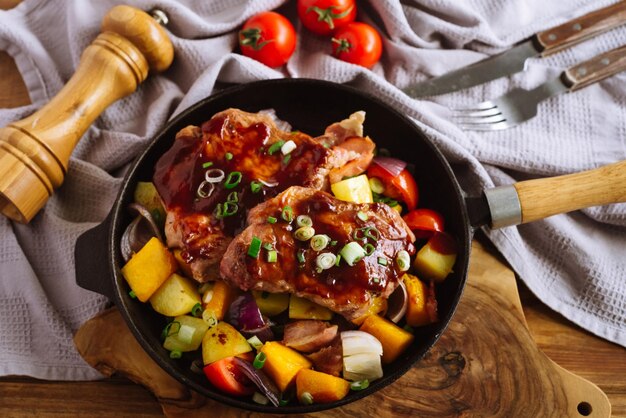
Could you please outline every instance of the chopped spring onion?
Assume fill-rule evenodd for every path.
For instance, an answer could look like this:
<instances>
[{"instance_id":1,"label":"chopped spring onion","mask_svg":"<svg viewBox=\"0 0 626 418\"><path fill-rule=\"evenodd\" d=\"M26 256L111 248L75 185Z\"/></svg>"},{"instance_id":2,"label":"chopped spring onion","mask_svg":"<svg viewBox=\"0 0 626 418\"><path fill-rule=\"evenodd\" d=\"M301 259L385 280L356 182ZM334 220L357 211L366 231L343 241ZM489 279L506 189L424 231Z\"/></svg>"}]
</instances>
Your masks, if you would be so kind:
<instances>
[{"instance_id":1,"label":"chopped spring onion","mask_svg":"<svg viewBox=\"0 0 626 418\"><path fill-rule=\"evenodd\" d=\"M383 266L387 266L388 262L386 258L382 257L378 257L377 262L378 260L378 264Z\"/></svg>"},{"instance_id":2,"label":"chopped spring onion","mask_svg":"<svg viewBox=\"0 0 626 418\"><path fill-rule=\"evenodd\" d=\"M202 314L202 318L206 324L210 327L217 325L218 321L218 320L214 312L211 310L205 309Z\"/></svg>"},{"instance_id":3,"label":"chopped spring onion","mask_svg":"<svg viewBox=\"0 0 626 418\"><path fill-rule=\"evenodd\" d=\"M283 159L282 161L284 165L288 165L291 159L291 154L287 154Z\"/></svg>"},{"instance_id":4,"label":"chopped spring onion","mask_svg":"<svg viewBox=\"0 0 626 418\"><path fill-rule=\"evenodd\" d=\"M137 298L136 293L132 290L130 291L129 291L128 295L129 293L129 295L132 299L136 299Z\"/></svg>"},{"instance_id":5,"label":"chopped spring onion","mask_svg":"<svg viewBox=\"0 0 626 418\"><path fill-rule=\"evenodd\" d=\"M366 378L365 380L357 381L351 383L350 385L350 389L356 391L364 390L365 389L369 387L369 382Z\"/></svg>"},{"instance_id":6,"label":"chopped spring onion","mask_svg":"<svg viewBox=\"0 0 626 418\"><path fill-rule=\"evenodd\" d=\"M262 405L266 405L269 403L269 399L260 393L255 391L252 397L252 401L258 404Z\"/></svg>"},{"instance_id":7,"label":"chopped spring onion","mask_svg":"<svg viewBox=\"0 0 626 418\"><path fill-rule=\"evenodd\" d=\"M229 152L225 153L225 159L228 161L232 160L233 156L233 154Z\"/></svg>"},{"instance_id":8,"label":"chopped spring onion","mask_svg":"<svg viewBox=\"0 0 626 418\"><path fill-rule=\"evenodd\" d=\"M365 212L361 211L360 210L357 214L357 216L360 220L364 221L364 222L368 220L369 217L368 216Z\"/></svg>"},{"instance_id":9,"label":"chopped spring onion","mask_svg":"<svg viewBox=\"0 0 626 418\"><path fill-rule=\"evenodd\" d=\"M375 246L370 243L365 243L367 244L364 244L363 248L365 251L365 255L368 256L372 254L375 250Z\"/></svg>"},{"instance_id":10,"label":"chopped spring onion","mask_svg":"<svg viewBox=\"0 0 626 418\"><path fill-rule=\"evenodd\" d=\"M315 229L311 227L306 226L298 228L294 233L294 236L297 240L302 241L306 241L310 239L315 235Z\"/></svg>"},{"instance_id":11,"label":"chopped spring onion","mask_svg":"<svg viewBox=\"0 0 626 418\"><path fill-rule=\"evenodd\" d=\"M186 344L190 344L196 331L196 328L186 325L181 325L180 329L178 333L177 337L182 343Z\"/></svg>"},{"instance_id":12,"label":"chopped spring onion","mask_svg":"<svg viewBox=\"0 0 626 418\"><path fill-rule=\"evenodd\" d=\"M370 188L374 193L381 194L385 191L385 188L383 183L379 178L373 177L368 179L368 183L369 181Z\"/></svg>"},{"instance_id":13,"label":"chopped spring onion","mask_svg":"<svg viewBox=\"0 0 626 418\"><path fill-rule=\"evenodd\" d=\"M281 153L284 155L290 154L291 152L297 148L297 146L295 142L291 140L289 140L282 145L281 149Z\"/></svg>"},{"instance_id":14,"label":"chopped spring onion","mask_svg":"<svg viewBox=\"0 0 626 418\"><path fill-rule=\"evenodd\" d=\"M267 221L268 223L273 224L277 222L277 218L276 218L272 216L268 216Z\"/></svg>"},{"instance_id":15,"label":"chopped spring onion","mask_svg":"<svg viewBox=\"0 0 626 418\"><path fill-rule=\"evenodd\" d=\"M231 189L237 186L241 181L242 177L242 173L238 171L234 171L230 173L229 173L223 186L227 189Z\"/></svg>"},{"instance_id":16,"label":"chopped spring onion","mask_svg":"<svg viewBox=\"0 0 626 418\"><path fill-rule=\"evenodd\" d=\"M257 236L253 237L251 242L249 246L247 254L252 257L257 259L260 252L262 242Z\"/></svg>"},{"instance_id":17,"label":"chopped spring onion","mask_svg":"<svg viewBox=\"0 0 626 418\"><path fill-rule=\"evenodd\" d=\"M263 368L264 365L267 357L265 353L263 352L259 352L256 356L253 362L253 365L255 369L259 369Z\"/></svg>"},{"instance_id":18,"label":"chopped spring onion","mask_svg":"<svg viewBox=\"0 0 626 418\"><path fill-rule=\"evenodd\" d=\"M279 140L271 145L268 149L267 153L270 155L272 155L281 149L281 148L285 143L285 141L281 140Z\"/></svg>"},{"instance_id":19,"label":"chopped spring onion","mask_svg":"<svg viewBox=\"0 0 626 418\"><path fill-rule=\"evenodd\" d=\"M378 229L374 227L369 227L371 228L367 228L364 232L365 237L374 241L378 241L380 238L380 233Z\"/></svg>"},{"instance_id":20,"label":"chopped spring onion","mask_svg":"<svg viewBox=\"0 0 626 418\"><path fill-rule=\"evenodd\" d=\"M255 335L253 336L247 340L250 345L257 351L261 349L263 345L263 342L258 338L259 337Z\"/></svg>"},{"instance_id":21,"label":"chopped spring onion","mask_svg":"<svg viewBox=\"0 0 626 418\"><path fill-rule=\"evenodd\" d=\"M182 352L179 350L172 350L170 353L169 357L172 359L180 359L182 356Z\"/></svg>"},{"instance_id":22,"label":"chopped spring onion","mask_svg":"<svg viewBox=\"0 0 626 418\"><path fill-rule=\"evenodd\" d=\"M250 184L250 186L252 193L257 193L261 191L262 189L262 185L260 182L256 181L252 181Z\"/></svg>"},{"instance_id":23,"label":"chopped spring onion","mask_svg":"<svg viewBox=\"0 0 626 418\"><path fill-rule=\"evenodd\" d=\"M202 164L202 168L205 169L206 169L212 166L213 164L213 162L206 162Z\"/></svg>"},{"instance_id":24,"label":"chopped spring onion","mask_svg":"<svg viewBox=\"0 0 626 418\"><path fill-rule=\"evenodd\" d=\"M380 278L376 277L374 277L373 279L372 277L372 282L376 284L379 284L380 282Z\"/></svg>"},{"instance_id":25,"label":"chopped spring onion","mask_svg":"<svg viewBox=\"0 0 626 418\"><path fill-rule=\"evenodd\" d=\"M336 246L338 242L337 240L332 240L330 243L331 246Z\"/></svg>"},{"instance_id":26,"label":"chopped spring onion","mask_svg":"<svg viewBox=\"0 0 626 418\"><path fill-rule=\"evenodd\" d=\"M335 265L337 257L335 254L328 252L320 254L317 258L316 263L317 267L323 270L329 269Z\"/></svg>"},{"instance_id":27,"label":"chopped spring onion","mask_svg":"<svg viewBox=\"0 0 626 418\"><path fill-rule=\"evenodd\" d=\"M163 340L169 336L174 335L175 335L179 332L181 325L182 324L178 321L172 321L166 325L161 334L161 337Z\"/></svg>"},{"instance_id":28,"label":"chopped spring onion","mask_svg":"<svg viewBox=\"0 0 626 418\"><path fill-rule=\"evenodd\" d=\"M353 241L348 243L341 249L340 254L349 266L353 266L359 261L366 255L365 250L356 242Z\"/></svg>"},{"instance_id":29,"label":"chopped spring onion","mask_svg":"<svg viewBox=\"0 0 626 418\"><path fill-rule=\"evenodd\" d=\"M201 303L196 303L191 310L191 314L195 317L201 317L202 315L203 308Z\"/></svg>"},{"instance_id":30,"label":"chopped spring onion","mask_svg":"<svg viewBox=\"0 0 626 418\"><path fill-rule=\"evenodd\" d=\"M287 399L280 399L279 402L279 406L286 406L288 405L290 401Z\"/></svg>"},{"instance_id":31,"label":"chopped spring onion","mask_svg":"<svg viewBox=\"0 0 626 418\"><path fill-rule=\"evenodd\" d=\"M204 294L207 290L211 290L213 288L214 284L214 282L207 282L200 284L200 286L198 287L198 291L200 294Z\"/></svg>"},{"instance_id":32,"label":"chopped spring onion","mask_svg":"<svg viewBox=\"0 0 626 418\"><path fill-rule=\"evenodd\" d=\"M263 243L262 246L265 250L270 251L274 249L274 248L273 244L269 243Z\"/></svg>"},{"instance_id":33,"label":"chopped spring onion","mask_svg":"<svg viewBox=\"0 0 626 418\"><path fill-rule=\"evenodd\" d=\"M310 216L306 215L300 215L296 218L296 222L299 227L308 226L312 226L313 224L313 222Z\"/></svg>"},{"instance_id":34,"label":"chopped spring onion","mask_svg":"<svg viewBox=\"0 0 626 418\"><path fill-rule=\"evenodd\" d=\"M400 271L406 271L409 269L410 265L410 258L409 254L406 250L402 250L397 253L396 258L396 262Z\"/></svg>"},{"instance_id":35,"label":"chopped spring onion","mask_svg":"<svg viewBox=\"0 0 626 418\"><path fill-rule=\"evenodd\" d=\"M276 250L271 250L267 252L267 262L274 263L277 261L277 254L278 254Z\"/></svg>"},{"instance_id":36,"label":"chopped spring onion","mask_svg":"<svg viewBox=\"0 0 626 418\"><path fill-rule=\"evenodd\" d=\"M304 264L305 262L305 258L304 251L305 250L302 249L298 250L297 255L298 262L301 264Z\"/></svg>"},{"instance_id":37,"label":"chopped spring onion","mask_svg":"<svg viewBox=\"0 0 626 418\"><path fill-rule=\"evenodd\" d=\"M235 203L238 202L239 198L238 193L235 191L234 191L230 193L227 198L227 202L231 202Z\"/></svg>"},{"instance_id":38,"label":"chopped spring onion","mask_svg":"<svg viewBox=\"0 0 626 418\"><path fill-rule=\"evenodd\" d=\"M203 181L199 186L196 193L199 198L206 198L210 196L213 192L215 188L215 184L205 181Z\"/></svg>"},{"instance_id":39,"label":"chopped spring onion","mask_svg":"<svg viewBox=\"0 0 626 418\"><path fill-rule=\"evenodd\" d=\"M300 401L301 403L305 405L309 405L313 404L314 400L312 395L308 392L304 392L301 394Z\"/></svg>"},{"instance_id":40,"label":"chopped spring onion","mask_svg":"<svg viewBox=\"0 0 626 418\"><path fill-rule=\"evenodd\" d=\"M213 169L207 170L205 173L205 180L210 183L218 183L222 181L224 179L225 175L224 171L220 169L215 168Z\"/></svg>"},{"instance_id":41,"label":"chopped spring onion","mask_svg":"<svg viewBox=\"0 0 626 418\"><path fill-rule=\"evenodd\" d=\"M281 216L283 220L289 223L290 222L293 220L293 211L291 207L290 206L286 206L282 209L281 214Z\"/></svg>"},{"instance_id":42,"label":"chopped spring onion","mask_svg":"<svg viewBox=\"0 0 626 418\"><path fill-rule=\"evenodd\" d=\"M311 248L316 251L321 251L325 249L328 245L330 241L330 239L327 235L321 234L317 234L319 235L314 235L311 239L310 244Z\"/></svg>"},{"instance_id":43,"label":"chopped spring onion","mask_svg":"<svg viewBox=\"0 0 626 418\"><path fill-rule=\"evenodd\" d=\"M229 201L222 203L218 203L215 209L214 214L217 219L221 219L225 217L231 216L238 212L239 207L237 203Z\"/></svg>"},{"instance_id":44,"label":"chopped spring onion","mask_svg":"<svg viewBox=\"0 0 626 418\"><path fill-rule=\"evenodd\" d=\"M339 267L342 256L341 258L341 254L338 254L336 259L335 266L338 267Z\"/></svg>"}]
</instances>

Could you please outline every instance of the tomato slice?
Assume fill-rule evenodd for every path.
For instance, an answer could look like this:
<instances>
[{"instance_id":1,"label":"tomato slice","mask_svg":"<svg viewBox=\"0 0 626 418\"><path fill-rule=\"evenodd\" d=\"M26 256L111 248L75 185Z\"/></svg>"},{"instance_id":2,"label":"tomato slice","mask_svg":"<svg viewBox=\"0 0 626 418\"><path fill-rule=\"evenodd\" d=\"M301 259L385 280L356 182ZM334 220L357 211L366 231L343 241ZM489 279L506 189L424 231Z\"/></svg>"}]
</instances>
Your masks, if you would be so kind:
<instances>
[{"instance_id":1,"label":"tomato slice","mask_svg":"<svg viewBox=\"0 0 626 418\"><path fill-rule=\"evenodd\" d=\"M233 362L233 357L227 357L205 366L203 370L208 379L215 387L224 392L236 396L244 396L253 394L255 390L249 379L245 376Z\"/></svg>"},{"instance_id":2,"label":"tomato slice","mask_svg":"<svg viewBox=\"0 0 626 418\"><path fill-rule=\"evenodd\" d=\"M407 213L403 218L409 227L414 233L417 238L429 238L437 232L444 232L444 219L441 214L433 210L425 208L419 208Z\"/></svg>"},{"instance_id":3,"label":"tomato slice","mask_svg":"<svg viewBox=\"0 0 626 418\"><path fill-rule=\"evenodd\" d=\"M383 168L375 164L371 164L368 169L367 172L368 177L375 177L380 179L385 186L385 190L384 194L395 199L400 199L406 204L409 211L414 210L417 206L419 198L419 193L417 184L412 176L407 169L402 170L399 175L394 177L393 175Z\"/></svg>"}]
</instances>

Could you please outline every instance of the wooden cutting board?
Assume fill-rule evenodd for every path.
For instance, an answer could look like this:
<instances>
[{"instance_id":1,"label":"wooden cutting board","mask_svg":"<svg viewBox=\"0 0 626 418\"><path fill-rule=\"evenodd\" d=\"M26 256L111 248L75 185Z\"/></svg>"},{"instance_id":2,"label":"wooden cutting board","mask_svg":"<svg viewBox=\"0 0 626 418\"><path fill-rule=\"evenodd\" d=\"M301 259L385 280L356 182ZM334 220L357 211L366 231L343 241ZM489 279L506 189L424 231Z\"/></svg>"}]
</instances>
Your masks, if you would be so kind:
<instances>
[{"instance_id":1,"label":"wooden cutting board","mask_svg":"<svg viewBox=\"0 0 626 418\"><path fill-rule=\"evenodd\" d=\"M429 353L399 380L376 394L338 409L311 414L316 417L369 416L374 410L377 417L465 417L474 416L497 417L611 417L611 406L607 397L596 385L565 370L552 361L537 348L527 328L517 290L514 274L502 261L475 241L470 266L468 282L456 314L445 333ZM86 361L106 375L119 373L146 387L154 393L168 417L240 417L257 415L220 404L191 392L161 369L142 349L131 334L119 312L113 308L86 323L75 336L75 344Z\"/></svg>"}]
</instances>

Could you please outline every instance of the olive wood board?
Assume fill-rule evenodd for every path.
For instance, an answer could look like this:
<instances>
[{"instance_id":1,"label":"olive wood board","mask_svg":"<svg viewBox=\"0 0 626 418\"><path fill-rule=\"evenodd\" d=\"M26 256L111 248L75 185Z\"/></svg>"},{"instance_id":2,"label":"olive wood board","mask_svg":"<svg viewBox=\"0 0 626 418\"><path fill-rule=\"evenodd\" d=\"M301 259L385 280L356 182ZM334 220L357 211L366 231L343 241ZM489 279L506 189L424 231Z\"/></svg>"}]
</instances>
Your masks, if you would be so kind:
<instances>
[{"instance_id":1,"label":"olive wood board","mask_svg":"<svg viewBox=\"0 0 626 418\"><path fill-rule=\"evenodd\" d=\"M538 349L528 329L523 313L513 272L481 244L474 240L467 287L453 319L438 342L408 373L386 388L368 397L339 408L311 414L317 417L368 416L375 410L378 417L454 417L465 416L504 417L611 417L611 406L607 397L596 385L561 368ZM167 417L237 417L261 415L223 405L190 391L160 368L143 350L128 329L119 311L111 308L84 324L74 337L78 350L87 362L108 377L117 372L146 387L156 396Z\"/></svg>"}]
</instances>

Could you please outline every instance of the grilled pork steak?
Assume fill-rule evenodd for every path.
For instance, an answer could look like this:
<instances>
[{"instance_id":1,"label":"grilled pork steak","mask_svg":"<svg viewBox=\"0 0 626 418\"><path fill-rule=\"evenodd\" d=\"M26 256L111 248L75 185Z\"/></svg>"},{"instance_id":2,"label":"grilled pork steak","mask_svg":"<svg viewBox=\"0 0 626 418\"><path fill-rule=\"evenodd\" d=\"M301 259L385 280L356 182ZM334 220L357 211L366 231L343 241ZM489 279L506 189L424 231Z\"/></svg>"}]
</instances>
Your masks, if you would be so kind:
<instances>
[{"instance_id":1,"label":"grilled pork steak","mask_svg":"<svg viewBox=\"0 0 626 418\"><path fill-rule=\"evenodd\" d=\"M244 290L252 289L273 292L288 292L307 298L344 316L348 319L355 319L363 316L378 297L387 298L395 289L402 274L395 260L400 251L405 250L411 255L415 252L414 242L415 237L398 213L385 204L357 204L338 200L326 192L303 187L293 186L271 199L255 207L248 214L248 227L230 243L220 265L221 276L225 281ZM339 254L344 246L351 242L357 242L362 248L368 248L372 252L351 266L342 258L337 265L321 270L318 265L318 256L322 253ZM297 229L296 220L299 215L309 215L315 234L323 234L329 237L329 244L321 251L312 250L310 240L300 240L294 236ZM256 257L248 254L254 239L263 243L264 247ZM269 261L267 248L271 246L278 253L275 262ZM291 209L293 221L286 221L284 215L286 207ZM274 218L278 219L274 224L267 221Z\"/></svg>"},{"instance_id":2,"label":"grilled pork steak","mask_svg":"<svg viewBox=\"0 0 626 418\"><path fill-rule=\"evenodd\" d=\"M329 126L323 136L315 139L304 133L283 131L277 127L272 117L264 113L250 113L235 109L228 109L215 115L200 127L190 125L178 132L173 146L158 161L153 179L167 212L165 230L168 247L180 249L182 258L188 263L195 279L201 282L218 279L219 262L232 238L245 227L246 214L249 209L293 185L322 189L327 187L330 172L334 177L355 175L362 165L367 166L372 159L374 146L370 139L362 137L363 112L357 112L348 119ZM349 144L345 151L342 144ZM280 146L289 143L285 149Z\"/></svg>"}]
</instances>

